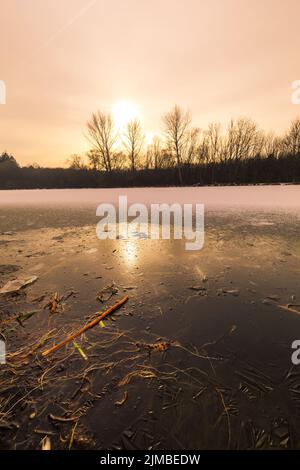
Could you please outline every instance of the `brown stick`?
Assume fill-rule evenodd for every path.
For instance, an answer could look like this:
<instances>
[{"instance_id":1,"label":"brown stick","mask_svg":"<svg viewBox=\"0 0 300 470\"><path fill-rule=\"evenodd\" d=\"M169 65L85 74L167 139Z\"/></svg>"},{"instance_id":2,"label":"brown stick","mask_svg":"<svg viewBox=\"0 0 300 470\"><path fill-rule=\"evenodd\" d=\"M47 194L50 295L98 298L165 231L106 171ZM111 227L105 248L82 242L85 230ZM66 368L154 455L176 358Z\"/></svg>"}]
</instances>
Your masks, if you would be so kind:
<instances>
[{"instance_id":1,"label":"brown stick","mask_svg":"<svg viewBox=\"0 0 300 470\"><path fill-rule=\"evenodd\" d=\"M300 315L300 311L291 307L288 305L279 305L278 303L278 307L280 308L296 314Z\"/></svg>"},{"instance_id":2,"label":"brown stick","mask_svg":"<svg viewBox=\"0 0 300 470\"><path fill-rule=\"evenodd\" d=\"M42 352L42 355L45 356L57 350L83 333L94 326L100 321L108 315L116 310L126 303L129 298L130 297L126 296L123 298L103 313L98 316L89 323L87 324L82 328L76 332L67 337L66 339L49 349Z\"/></svg>"}]
</instances>

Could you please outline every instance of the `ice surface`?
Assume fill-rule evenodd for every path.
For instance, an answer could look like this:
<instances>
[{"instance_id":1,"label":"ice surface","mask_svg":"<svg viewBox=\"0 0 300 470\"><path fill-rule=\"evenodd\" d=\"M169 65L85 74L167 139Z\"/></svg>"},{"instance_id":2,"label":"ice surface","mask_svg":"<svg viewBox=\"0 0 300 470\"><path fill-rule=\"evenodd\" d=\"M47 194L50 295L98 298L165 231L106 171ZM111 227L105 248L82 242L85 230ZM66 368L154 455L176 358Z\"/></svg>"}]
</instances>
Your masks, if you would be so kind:
<instances>
[{"instance_id":1,"label":"ice surface","mask_svg":"<svg viewBox=\"0 0 300 470\"><path fill-rule=\"evenodd\" d=\"M1 190L0 195L0 206L79 206L96 206L103 202L117 203L119 195L127 195L129 204L136 202L145 204L158 203L203 203L208 208L216 209L221 208L239 207L243 209L286 209L291 208L300 210L300 185L285 185L275 185L223 187L187 187L179 188L175 187L159 188L112 188L90 189L77 189Z\"/></svg>"}]
</instances>

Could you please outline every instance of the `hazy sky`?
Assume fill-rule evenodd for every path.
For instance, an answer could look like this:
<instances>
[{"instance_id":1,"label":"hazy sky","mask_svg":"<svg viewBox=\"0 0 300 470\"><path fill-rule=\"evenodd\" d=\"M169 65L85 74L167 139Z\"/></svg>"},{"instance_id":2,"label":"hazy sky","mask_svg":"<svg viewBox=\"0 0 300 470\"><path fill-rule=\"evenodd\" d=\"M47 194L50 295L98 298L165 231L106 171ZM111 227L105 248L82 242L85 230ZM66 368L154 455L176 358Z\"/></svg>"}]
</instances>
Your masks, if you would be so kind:
<instances>
[{"instance_id":1,"label":"hazy sky","mask_svg":"<svg viewBox=\"0 0 300 470\"><path fill-rule=\"evenodd\" d=\"M137 108L146 131L155 132L159 130L161 114L177 103L191 110L195 126L205 127L210 120L218 120L225 124L231 117L250 116L268 130L283 131L290 119L300 114L300 106L291 104L291 82L300 78L300 34L299 30L300 0L72 0L0 0L0 48L1 54L0 79L5 81L7 90L6 105L0 105L0 150L5 149L13 154L21 164L36 162L43 165L63 165L69 154L86 150L87 146L84 136L85 124L91 113L99 108L108 111L120 100L131 101Z\"/></svg>"}]
</instances>

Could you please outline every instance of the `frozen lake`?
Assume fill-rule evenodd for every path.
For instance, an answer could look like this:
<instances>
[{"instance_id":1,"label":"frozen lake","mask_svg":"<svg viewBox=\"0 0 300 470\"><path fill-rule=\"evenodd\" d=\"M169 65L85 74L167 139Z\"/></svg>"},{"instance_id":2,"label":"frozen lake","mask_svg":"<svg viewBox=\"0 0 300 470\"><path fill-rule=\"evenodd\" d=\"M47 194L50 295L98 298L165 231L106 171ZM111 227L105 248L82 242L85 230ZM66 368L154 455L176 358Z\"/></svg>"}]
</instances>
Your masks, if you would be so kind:
<instances>
[{"instance_id":1,"label":"frozen lake","mask_svg":"<svg viewBox=\"0 0 300 470\"><path fill-rule=\"evenodd\" d=\"M149 448L157 442L157 449L198 448L240 449L299 448L300 439L299 392L300 371L295 367L291 373L291 345L300 333L300 290L299 283L300 261L299 230L300 210L300 186L281 186L108 189L0 191L0 287L18 277L36 277L36 281L16 296L0 299L0 326L7 342L7 350L14 358L33 346L38 348L17 368L15 363L0 368L1 395L0 412L19 425L11 430L0 429L1 448L39 449L41 436L34 429L50 430L53 447L61 450L64 446L49 415L72 419L62 424L69 434L80 411L79 430L90 448ZM96 237L96 207L102 202L117 203L119 195L127 195L129 202L205 203L205 245L200 251L186 251L181 240L130 239L100 240ZM46 360L41 357L41 350L61 341L70 331L77 330L98 312L126 294L130 297L126 306L104 322L104 327L97 326L77 341L89 360L84 360L71 343ZM56 295L63 299L54 314L46 307ZM149 352L160 341L168 349ZM79 377L89 377L85 384L79 388ZM17 320L21 313L26 317L21 327Z\"/></svg>"},{"instance_id":2,"label":"frozen lake","mask_svg":"<svg viewBox=\"0 0 300 470\"><path fill-rule=\"evenodd\" d=\"M207 209L238 207L245 209L300 209L300 185L273 185L271 186L208 187L158 188L118 188L84 189L22 190L0 190L0 206L24 206L35 207L47 206L78 207L87 206L94 207L103 202L116 203L119 195L127 195L129 203L137 202L147 204L163 202L168 203L204 203Z\"/></svg>"}]
</instances>

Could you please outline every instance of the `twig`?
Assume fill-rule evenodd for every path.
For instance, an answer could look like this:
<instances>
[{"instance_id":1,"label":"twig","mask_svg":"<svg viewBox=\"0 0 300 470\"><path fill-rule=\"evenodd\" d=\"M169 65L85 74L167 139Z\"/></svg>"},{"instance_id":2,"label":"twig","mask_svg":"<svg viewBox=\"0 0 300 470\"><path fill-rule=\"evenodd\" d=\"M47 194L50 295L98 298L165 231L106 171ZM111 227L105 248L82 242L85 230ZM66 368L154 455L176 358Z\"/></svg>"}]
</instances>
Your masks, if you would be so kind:
<instances>
[{"instance_id":1,"label":"twig","mask_svg":"<svg viewBox=\"0 0 300 470\"><path fill-rule=\"evenodd\" d=\"M70 440L68 449L71 450L74 440L75 433L77 425L78 425L78 421L77 420L71 432Z\"/></svg>"},{"instance_id":2,"label":"twig","mask_svg":"<svg viewBox=\"0 0 300 470\"><path fill-rule=\"evenodd\" d=\"M296 314L300 315L300 311L296 309L291 307L290 304L284 305L282 305L278 304L277 306L282 309Z\"/></svg>"},{"instance_id":3,"label":"twig","mask_svg":"<svg viewBox=\"0 0 300 470\"><path fill-rule=\"evenodd\" d=\"M48 415L48 416L50 420L64 423L73 421L77 419L78 418L71 417L67 418L58 416L51 414Z\"/></svg>"},{"instance_id":4,"label":"twig","mask_svg":"<svg viewBox=\"0 0 300 470\"><path fill-rule=\"evenodd\" d=\"M103 313L98 316L81 329L67 337L67 338L58 344L49 349L44 351L41 355L46 356L52 352L56 351L57 350L83 333L87 330L93 327L97 324L104 318L108 315L116 310L126 303L129 298L130 297L126 296L125 297L115 304Z\"/></svg>"}]
</instances>

